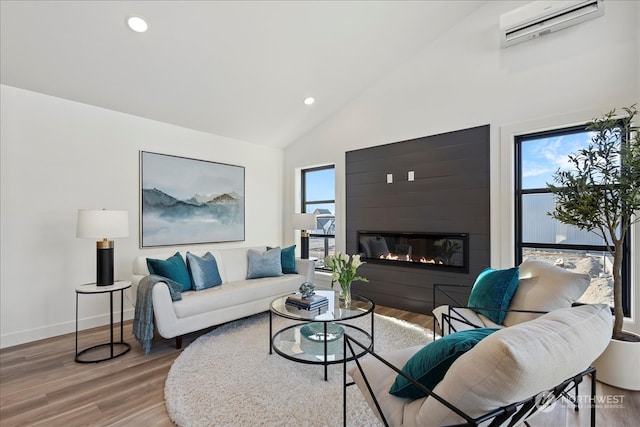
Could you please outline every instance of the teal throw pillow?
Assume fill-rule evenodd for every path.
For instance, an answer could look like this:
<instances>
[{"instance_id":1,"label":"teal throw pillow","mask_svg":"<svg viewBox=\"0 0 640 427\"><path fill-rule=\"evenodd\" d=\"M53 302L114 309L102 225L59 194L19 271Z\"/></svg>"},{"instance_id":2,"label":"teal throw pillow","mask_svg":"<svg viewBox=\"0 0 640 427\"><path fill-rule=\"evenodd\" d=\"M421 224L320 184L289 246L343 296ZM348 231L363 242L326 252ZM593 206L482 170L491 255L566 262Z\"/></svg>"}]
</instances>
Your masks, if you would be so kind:
<instances>
[{"instance_id":1,"label":"teal throw pillow","mask_svg":"<svg viewBox=\"0 0 640 427\"><path fill-rule=\"evenodd\" d=\"M268 250L263 253L257 250L251 249L248 250L248 270L247 279L253 279L267 277L273 277L282 276L281 249L278 247Z\"/></svg>"},{"instance_id":2,"label":"teal throw pillow","mask_svg":"<svg viewBox=\"0 0 640 427\"><path fill-rule=\"evenodd\" d=\"M403 372L430 390L434 389L437 384L443 379L448 369L458 358L471 349L484 338L499 329L495 328L480 328L462 331L447 335L430 343L413 355L402 368ZM424 393L403 376L398 374L389 392L398 397L414 399L425 397Z\"/></svg>"},{"instance_id":3,"label":"teal throw pillow","mask_svg":"<svg viewBox=\"0 0 640 427\"><path fill-rule=\"evenodd\" d=\"M194 291L198 291L217 286L222 285L222 280L220 275L215 257L208 251L203 257L196 256L188 251L186 255L187 261L187 266L191 279Z\"/></svg>"},{"instance_id":4,"label":"teal throw pillow","mask_svg":"<svg viewBox=\"0 0 640 427\"><path fill-rule=\"evenodd\" d=\"M295 252L296 244L285 248L281 248L281 256L282 274L297 274L296 264L295 257ZM267 250L273 249L271 247L267 246Z\"/></svg>"},{"instance_id":5,"label":"teal throw pillow","mask_svg":"<svg viewBox=\"0 0 640 427\"><path fill-rule=\"evenodd\" d=\"M505 318L511 301L518 285L519 275L519 270L517 266L509 269L499 270L488 268L481 272L475 282L471 291L467 305L475 311L482 314L497 324L503 324Z\"/></svg>"},{"instance_id":6,"label":"teal throw pillow","mask_svg":"<svg viewBox=\"0 0 640 427\"><path fill-rule=\"evenodd\" d=\"M171 279L172 280L183 285L183 291L191 290L192 285L188 270L183 258L178 251L175 254L166 260L147 258L147 266L150 273Z\"/></svg>"}]
</instances>

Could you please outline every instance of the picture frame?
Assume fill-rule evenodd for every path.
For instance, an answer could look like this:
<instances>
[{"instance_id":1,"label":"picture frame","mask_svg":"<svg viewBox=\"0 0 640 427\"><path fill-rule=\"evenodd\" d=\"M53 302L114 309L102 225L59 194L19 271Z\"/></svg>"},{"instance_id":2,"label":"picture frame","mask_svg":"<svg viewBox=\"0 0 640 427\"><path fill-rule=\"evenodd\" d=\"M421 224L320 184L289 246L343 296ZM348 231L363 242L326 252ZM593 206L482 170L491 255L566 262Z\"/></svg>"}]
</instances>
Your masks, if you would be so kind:
<instances>
[{"instance_id":1,"label":"picture frame","mask_svg":"<svg viewBox=\"0 0 640 427\"><path fill-rule=\"evenodd\" d=\"M213 243L245 240L245 168L241 166L144 151L140 151L139 159L140 165L140 248Z\"/></svg>"}]
</instances>

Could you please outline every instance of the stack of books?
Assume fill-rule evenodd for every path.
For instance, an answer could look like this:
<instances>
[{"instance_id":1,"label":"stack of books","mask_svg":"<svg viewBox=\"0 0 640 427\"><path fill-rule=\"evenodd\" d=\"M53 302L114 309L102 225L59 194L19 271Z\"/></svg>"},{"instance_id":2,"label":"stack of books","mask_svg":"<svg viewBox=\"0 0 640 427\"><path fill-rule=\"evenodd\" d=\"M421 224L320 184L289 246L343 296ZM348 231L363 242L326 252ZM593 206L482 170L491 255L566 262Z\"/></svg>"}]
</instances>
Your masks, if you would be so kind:
<instances>
[{"instance_id":1,"label":"stack of books","mask_svg":"<svg viewBox=\"0 0 640 427\"><path fill-rule=\"evenodd\" d=\"M300 309L313 310L318 309L322 309L328 307L328 300L325 296L317 295L313 295L309 298L305 299L299 294L294 294L288 296L286 300L286 304Z\"/></svg>"}]
</instances>

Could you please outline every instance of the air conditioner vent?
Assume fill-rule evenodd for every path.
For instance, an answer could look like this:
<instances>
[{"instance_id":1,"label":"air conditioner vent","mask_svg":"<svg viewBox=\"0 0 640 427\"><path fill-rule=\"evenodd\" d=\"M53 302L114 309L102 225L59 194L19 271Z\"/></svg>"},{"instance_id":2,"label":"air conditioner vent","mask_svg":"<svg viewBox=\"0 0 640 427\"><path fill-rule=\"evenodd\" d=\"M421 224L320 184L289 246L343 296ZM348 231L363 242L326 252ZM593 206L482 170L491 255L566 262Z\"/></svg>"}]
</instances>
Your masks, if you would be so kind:
<instances>
[{"instance_id":1,"label":"air conditioner vent","mask_svg":"<svg viewBox=\"0 0 640 427\"><path fill-rule=\"evenodd\" d=\"M604 14L603 0L566 0L564 1L536 1L520 8L504 14L500 18L501 44L506 47L563 29L598 17Z\"/></svg>"}]
</instances>

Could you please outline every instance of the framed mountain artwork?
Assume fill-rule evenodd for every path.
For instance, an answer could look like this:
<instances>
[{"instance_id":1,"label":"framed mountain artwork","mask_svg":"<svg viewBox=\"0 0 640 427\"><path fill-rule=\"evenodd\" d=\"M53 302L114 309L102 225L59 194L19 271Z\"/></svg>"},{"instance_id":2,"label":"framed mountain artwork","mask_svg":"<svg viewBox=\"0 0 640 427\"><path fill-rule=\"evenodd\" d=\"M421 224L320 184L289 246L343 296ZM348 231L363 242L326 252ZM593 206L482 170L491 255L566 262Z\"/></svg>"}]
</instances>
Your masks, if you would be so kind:
<instances>
[{"instance_id":1,"label":"framed mountain artwork","mask_svg":"<svg viewBox=\"0 0 640 427\"><path fill-rule=\"evenodd\" d=\"M243 241L245 237L245 167L208 161L141 151L140 156L140 247L150 247L235 241Z\"/></svg>"}]
</instances>

